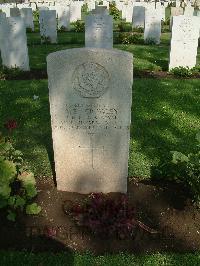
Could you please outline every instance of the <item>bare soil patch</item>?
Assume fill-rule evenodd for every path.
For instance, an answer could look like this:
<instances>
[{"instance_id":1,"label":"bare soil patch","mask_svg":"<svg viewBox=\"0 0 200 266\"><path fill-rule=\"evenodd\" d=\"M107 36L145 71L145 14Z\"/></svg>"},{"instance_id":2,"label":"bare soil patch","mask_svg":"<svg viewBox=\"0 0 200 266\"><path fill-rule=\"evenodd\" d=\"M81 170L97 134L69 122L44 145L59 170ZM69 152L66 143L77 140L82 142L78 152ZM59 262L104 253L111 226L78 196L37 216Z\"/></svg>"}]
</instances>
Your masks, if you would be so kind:
<instances>
[{"instance_id":1,"label":"bare soil patch","mask_svg":"<svg viewBox=\"0 0 200 266\"><path fill-rule=\"evenodd\" d=\"M193 206L191 201L188 197L188 193L182 187L172 184L163 184L140 181L136 178L132 178L129 184L129 188L128 195L131 203L135 205L140 221L159 232L155 234L150 234L140 229L135 232L134 236L129 239L122 239L116 238L108 239L97 237L88 232L77 227L71 219L67 216L63 210L63 205L65 201L69 201L73 202L78 199L80 201L87 196L75 193L57 191L56 187L52 179L38 180L38 186L39 191L37 202L42 206L42 212L37 216L21 216L18 222L14 224L6 220L2 213L0 219L0 249L13 250L47 251L76 250L81 252L89 250L95 254L112 253L124 251L139 253L155 252L160 251L191 252L200 250L200 210ZM110 193L108 197L117 197L121 193Z\"/></svg>"}]
</instances>

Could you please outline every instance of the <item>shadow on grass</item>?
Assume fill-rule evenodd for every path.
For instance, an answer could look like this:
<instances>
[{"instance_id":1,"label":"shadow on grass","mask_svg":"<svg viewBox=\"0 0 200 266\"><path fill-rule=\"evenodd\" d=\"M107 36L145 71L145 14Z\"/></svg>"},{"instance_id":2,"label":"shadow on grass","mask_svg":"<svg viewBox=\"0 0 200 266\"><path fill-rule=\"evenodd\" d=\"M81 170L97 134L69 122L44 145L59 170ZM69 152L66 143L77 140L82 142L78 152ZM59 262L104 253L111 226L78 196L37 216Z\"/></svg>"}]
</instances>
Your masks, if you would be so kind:
<instances>
[{"instance_id":1,"label":"shadow on grass","mask_svg":"<svg viewBox=\"0 0 200 266\"><path fill-rule=\"evenodd\" d=\"M133 89L132 123L131 130L130 155L129 164L129 176L153 177L154 175L151 169L172 159L169 151L177 150L187 154L195 149L195 136L200 127L199 115L200 111L199 99L200 93L200 85L198 80L167 80L135 79ZM3 125L7 119L13 118L17 120L18 124L18 128L14 134L14 138L17 148L21 150L37 176L51 176L53 172L53 153L51 131L47 80L33 80L31 81L8 81L0 83L0 91L1 95L0 99L1 113L0 111L1 130L3 130ZM33 95L39 95L38 101L33 99ZM166 172L162 174L166 177Z\"/></svg>"}]
</instances>

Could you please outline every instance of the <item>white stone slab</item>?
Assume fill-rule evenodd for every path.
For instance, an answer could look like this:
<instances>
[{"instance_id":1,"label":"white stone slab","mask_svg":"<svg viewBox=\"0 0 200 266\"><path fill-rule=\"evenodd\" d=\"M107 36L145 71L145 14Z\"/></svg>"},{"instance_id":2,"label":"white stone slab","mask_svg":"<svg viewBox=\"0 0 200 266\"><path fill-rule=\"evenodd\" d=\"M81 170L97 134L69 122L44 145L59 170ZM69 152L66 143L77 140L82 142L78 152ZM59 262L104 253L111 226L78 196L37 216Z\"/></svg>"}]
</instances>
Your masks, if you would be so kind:
<instances>
[{"instance_id":1,"label":"white stone slab","mask_svg":"<svg viewBox=\"0 0 200 266\"><path fill-rule=\"evenodd\" d=\"M33 16L32 9L30 8L23 8L19 10L21 11L20 12L21 16L24 20L26 28L31 28L33 32L34 30Z\"/></svg>"},{"instance_id":2,"label":"white stone slab","mask_svg":"<svg viewBox=\"0 0 200 266\"><path fill-rule=\"evenodd\" d=\"M26 31L25 25L23 19L20 17L11 17L2 20L3 22L1 33L2 35L1 53L2 61L2 65L3 65L9 68L17 67L20 69L27 71L29 70L29 61L27 44Z\"/></svg>"},{"instance_id":3,"label":"white stone slab","mask_svg":"<svg viewBox=\"0 0 200 266\"><path fill-rule=\"evenodd\" d=\"M141 6L134 6L133 11L133 25L132 23L133 28L135 28L139 27L144 28L145 12L145 7Z\"/></svg>"},{"instance_id":4,"label":"white stone slab","mask_svg":"<svg viewBox=\"0 0 200 266\"><path fill-rule=\"evenodd\" d=\"M193 16L194 14L194 8L192 7L185 7L184 14L186 16Z\"/></svg>"},{"instance_id":5,"label":"white stone slab","mask_svg":"<svg viewBox=\"0 0 200 266\"><path fill-rule=\"evenodd\" d=\"M3 21L6 17L6 14L4 12L0 12L0 52L1 50L1 46L3 42Z\"/></svg>"},{"instance_id":6,"label":"white stone slab","mask_svg":"<svg viewBox=\"0 0 200 266\"><path fill-rule=\"evenodd\" d=\"M94 10L92 10L91 14L98 14L105 15L109 15L109 12L106 6L104 6L100 5L102 6L96 5Z\"/></svg>"},{"instance_id":7,"label":"white stone slab","mask_svg":"<svg viewBox=\"0 0 200 266\"><path fill-rule=\"evenodd\" d=\"M58 190L68 191L82 193L101 192L105 193L112 192L127 192L128 162L131 113L132 85L133 79L133 58L132 54L114 49L110 50L105 49L85 48L78 49L69 49L50 54L47 58L47 67L49 87L51 120L53 141L54 155L57 185Z\"/></svg>"},{"instance_id":8,"label":"white stone slab","mask_svg":"<svg viewBox=\"0 0 200 266\"><path fill-rule=\"evenodd\" d=\"M198 42L200 25L199 22L199 18L194 16L195 17L181 16L176 16L174 17L173 17L171 45L170 58L169 69L171 69L179 66L192 68L196 65L196 61Z\"/></svg>"},{"instance_id":9,"label":"white stone slab","mask_svg":"<svg viewBox=\"0 0 200 266\"><path fill-rule=\"evenodd\" d=\"M70 7L68 6L61 5L57 7L58 21L58 26L59 30L60 28L64 28L69 30L70 28Z\"/></svg>"},{"instance_id":10,"label":"white stone slab","mask_svg":"<svg viewBox=\"0 0 200 266\"><path fill-rule=\"evenodd\" d=\"M21 16L19 8L10 8L10 16L12 17L16 17Z\"/></svg>"},{"instance_id":11,"label":"white stone slab","mask_svg":"<svg viewBox=\"0 0 200 266\"><path fill-rule=\"evenodd\" d=\"M101 48L112 49L113 47L113 20L112 16L108 15L100 14L92 14L85 17L85 46L88 47Z\"/></svg>"},{"instance_id":12,"label":"white stone slab","mask_svg":"<svg viewBox=\"0 0 200 266\"><path fill-rule=\"evenodd\" d=\"M125 18L126 22L132 23L133 15L133 3L132 5L131 3L127 5L126 8L126 13Z\"/></svg>"},{"instance_id":13,"label":"white stone slab","mask_svg":"<svg viewBox=\"0 0 200 266\"><path fill-rule=\"evenodd\" d=\"M54 10L40 10L39 15L40 29L40 33L42 42L46 39L47 39L51 42L49 43L57 43L57 28L56 11Z\"/></svg>"},{"instance_id":14,"label":"white stone slab","mask_svg":"<svg viewBox=\"0 0 200 266\"><path fill-rule=\"evenodd\" d=\"M150 40L154 40L156 44L158 44L160 43L161 31L161 19L160 15L155 8L155 10L154 10L147 8L145 10L145 24L144 37L144 41L147 42Z\"/></svg>"},{"instance_id":15,"label":"white stone slab","mask_svg":"<svg viewBox=\"0 0 200 266\"><path fill-rule=\"evenodd\" d=\"M81 3L77 2L78 3L72 2L71 1L70 8L70 22L76 22L77 20L81 20Z\"/></svg>"}]
</instances>

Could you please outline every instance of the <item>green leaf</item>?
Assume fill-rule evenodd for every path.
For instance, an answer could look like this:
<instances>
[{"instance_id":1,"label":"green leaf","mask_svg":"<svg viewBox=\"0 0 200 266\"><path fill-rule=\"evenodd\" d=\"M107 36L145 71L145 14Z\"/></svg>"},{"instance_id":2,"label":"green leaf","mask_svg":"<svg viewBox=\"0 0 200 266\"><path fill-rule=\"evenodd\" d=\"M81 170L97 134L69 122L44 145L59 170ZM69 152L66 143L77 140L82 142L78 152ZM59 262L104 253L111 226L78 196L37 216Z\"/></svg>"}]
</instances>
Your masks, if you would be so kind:
<instances>
[{"instance_id":1,"label":"green leaf","mask_svg":"<svg viewBox=\"0 0 200 266\"><path fill-rule=\"evenodd\" d=\"M9 204L8 203L6 199L0 199L0 209L5 207Z\"/></svg>"},{"instance_id":2,"label":"green leaf","mask_svg":"<svg viewBox=\"0 0 200 266\"><path fill-rule=\"evenodd\" d=\"M5 199L8 199L10 195L11 191L11 189L9 185L10 184L4 184L0 185L0 196Z\"/></svg>"},{"instance_id":3,"label":"green leaf","mask_svg":"<svg viewBox=\"0 0 200 266\"><path fill-rule=\"evenodd\" d=\"M12 149L13 147L11 143L7 141L5 141L5 138L2 138L0 144L0 154L4 154Z\"/></svg>"},{"instance_id":4,"label":"green leaf","mask_svg":"<svg viewBox=\"0 0 200 266\"><path fill-rule=\"evenodd\" d=\"M17 177L21 182L22 180L22 185L24 186L31 185L35 185L36 183L36 179L35 181L34 174L31 172L23 172L22 174Z\"/></svg>"},{"instance_id":5,"label":"green leaf","mask_svg":"<svg viewBox=\"0 0 200 266\"><path fill-rule=\"evenodd\" d=\"M176 164L182 162L188 162L188 157L180 152L174 151L172 151L173 155L172 159L172 163Z\"/></svg>"},{"instance_id":6,"label":"green leaf","mask_svg":"<svg viewBox=\"0 0 200 266\"><path fill-rule=\"evenodd\" d=\"M16 219L16 213L10 210L8 210L8 212L7 219L14 222Z\"/></svg>"},{"instance_id":7,"label":"green leaf","mask_svg":"<svg viewBox=\"0 0 200 266\"><path fill-rule=\"evenodd\" d=\"M0 157L0 180L1 184L3 182L8 182L12 180L15 176L17 173L15 164L11 161L6 160L2 160L2 157Z\"/></svg>"},{"instance_id":8,"label":"green leaf","mask_svg":"<svg viewBox=\"0 0 200 266\"><path fill-rule=\"evenodd\" d=\"M199 131L196 135L196 139L200 144L200 133Z\"/></svg>"},{"instance_id":9,"label":"green leaf","mask_svg":"<svg viewBox=\"0 0 200 266\"><path fill-rule=\"evenodd\" d=\"M35 185L31 184L28 184L24 186L25 190L26 190L26 194L28 198L32 198L36 196L37 195L37 191Z\"/></svg>"},{"instance_id":10,"label":"green leaf","mask_svg":"<svg viewBox=\"0 0 200 266\"><path fill-rule=\"evenodd\" d=\"M18 208L16 207L21 207L23 210L23 208L26 203L27 202L23 199L25 198L23 198L18 195L16 197L15 207Z\"/></svg>"},{"instance_id":11,"label":"green leaf","mask_svg":"<svg viewBox=\"0 0 200 266\"><path fill-rule=\"evenodd\" d=\"M8 203L9 206L14 206L15 205L16 197L17 196L11 196L10 198L9 196Z\"/></svg>"},{"instance_id":12,"label":"green leaf","mask_svg":"<svg viewBox=\"0 0 200 266\"><path fill-rule=\"evenodd\" d=\"M34 214L35 215L40 213L41 209L41 207L36 204L38 203L33 203L26 206L26 214L30 214L28 215Z\"/></svg>"},{"instance_id":13,"label":"green leaf","mask_svg":"<svg viewBox=\"0 0 200 266\"><path fill-rule=\"evenodd\" d=\"M8 205L13 207L16 208L20 207L22 210L23 208L26 203L25 199L18 195L15 196L11 196L8 200Z\"/></svg>"}]
</instances>

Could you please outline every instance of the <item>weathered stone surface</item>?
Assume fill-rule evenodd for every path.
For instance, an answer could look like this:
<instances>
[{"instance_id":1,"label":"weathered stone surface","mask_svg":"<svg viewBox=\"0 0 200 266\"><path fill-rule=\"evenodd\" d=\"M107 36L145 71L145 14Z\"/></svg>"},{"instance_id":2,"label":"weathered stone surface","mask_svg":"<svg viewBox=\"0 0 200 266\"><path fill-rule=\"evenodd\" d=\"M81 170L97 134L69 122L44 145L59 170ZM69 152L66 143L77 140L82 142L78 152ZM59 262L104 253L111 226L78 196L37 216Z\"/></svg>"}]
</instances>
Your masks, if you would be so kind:
<instances>
[{"instance_id":1,"label":"weathered stone surface","mask_svg":"<svg viewBox=\"0 0 200 266\"><path fill-rule=\"evenodd\" d=\"M174 16L172 22L172 32L171 45L170 58L169 69L180 66L192 68L196 65L196 61L198 42L200 25L199 27L199 18L194 16L195 17L179 16Z\"/></svg>"},{"instance_id":2,"label":"weathered stone surface","mask_svg":"<svg viewBox=\"0 0 200 266\"><path fill-rule=\"evenodd\" d=\"M2 31L1 29L2 39L1 50L2 64L7 67L9 68L13 67L17 67L23 70L28 71L29 69L29 63L28 50L27 45L26 30L23 19L20 17L9 17L11 18L6 18L2 20Z\"/></svg>"},{"instance_id":3,"label":"weathered stone surface","mask_svg":"<svg viewBox=\"0 0 200 266\"><path fill-rule=\"evenodd\" d=\"M81 193L100 192L127 192L127 186L129 141L131 114L132 84L133 80L133 58L132 54L113 49L113 50L89 48L82 48L78 49L70 49L50 54L47 58L47 65L49 88L51 119L57 186L58 190L77 192Z\"/></svg>"},{"instance_id":4,"label":"weathered stone surface","mask_svg":"<svg viewBox=\"0 0 200 266\"><path fill-rule=\"evenodd\" d=\"M112 49L113 47L113 20L112 16L108 15L103 11L103 13L96 13L86 16L85 21L85 46L88 47L103 48Z\"/></svg>"}]
</instances>

